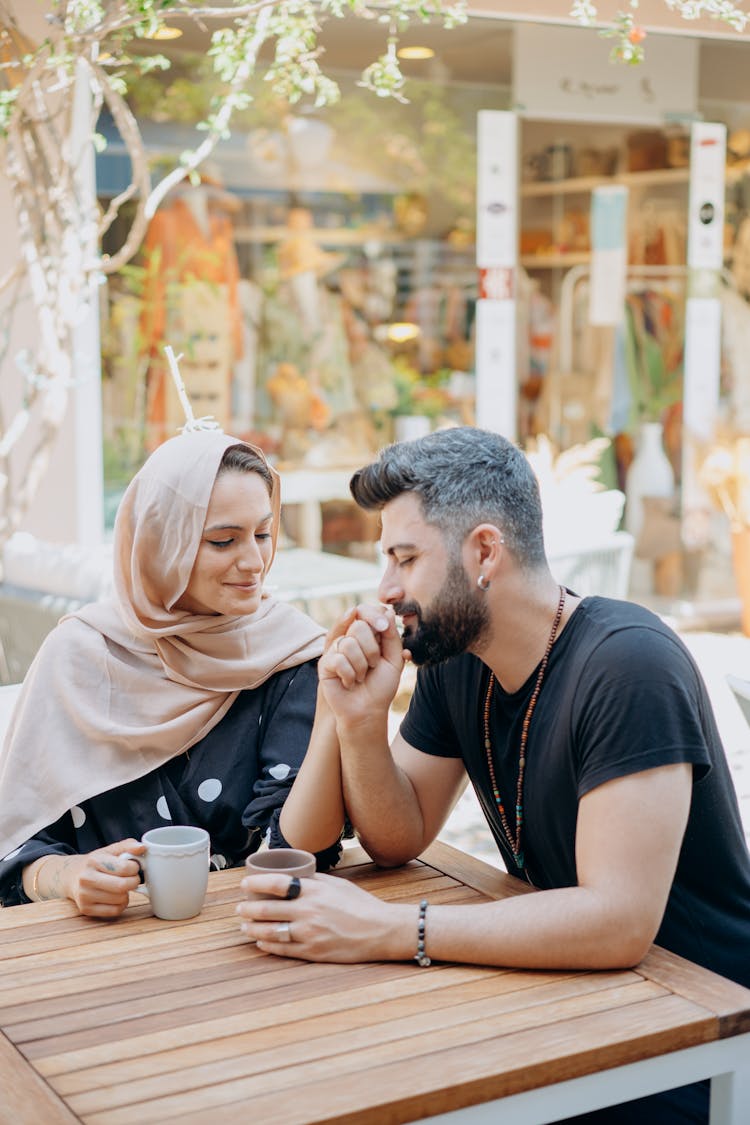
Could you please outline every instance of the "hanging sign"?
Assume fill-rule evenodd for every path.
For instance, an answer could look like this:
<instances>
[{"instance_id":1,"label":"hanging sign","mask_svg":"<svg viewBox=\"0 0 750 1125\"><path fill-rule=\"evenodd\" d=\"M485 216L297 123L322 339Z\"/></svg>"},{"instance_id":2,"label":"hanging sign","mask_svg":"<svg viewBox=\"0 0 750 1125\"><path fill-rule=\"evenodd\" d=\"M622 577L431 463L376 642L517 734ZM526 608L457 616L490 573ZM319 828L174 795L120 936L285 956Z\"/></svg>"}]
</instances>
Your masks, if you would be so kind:
<instances>
[{"instance_id":1,"label":"hanging sign","mask_svg":"<svg viewBox=\"0 0 750 1125\"><path fill-rule=\"evenodd\" d=\"M601 40L593 29L565 27L532 23L519 23L515 30L514 71L514 104L522 116L559 120L587 120L606 119L609 123L648 124L663 126L665 115L676 114L683 118L696 112L698 88L698 40L668 36L649 36L645 62L633 67L610 64L606 40Z\"/></svg>"}]
</instances>

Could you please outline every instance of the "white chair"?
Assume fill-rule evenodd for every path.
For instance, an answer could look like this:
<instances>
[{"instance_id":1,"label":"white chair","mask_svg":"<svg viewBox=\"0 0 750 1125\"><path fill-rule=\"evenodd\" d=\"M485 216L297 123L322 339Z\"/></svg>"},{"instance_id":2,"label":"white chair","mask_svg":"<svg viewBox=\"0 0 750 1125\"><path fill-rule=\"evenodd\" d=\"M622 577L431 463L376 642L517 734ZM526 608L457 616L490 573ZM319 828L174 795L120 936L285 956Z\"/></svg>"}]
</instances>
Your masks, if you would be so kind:
<instances>
[{"instance_id":1,"label":"white chair","mask_svg":"<svg viewBox=\"0 0 750 1125\"><path fill-rule=\"evenodd\" d=\"M743 679L727 673L726 680L734 695L746 720L750 725L750 680Z\"/></svg>"},{"instance_id":2,"label":"white chair","mask_svg":"<svg viewBox=\"0 0 750 1125\"><path fill-rule=\"evenodd\" d=\"M584 596L598 595L620 599L627 599L634 546L634 537L626 531L617 531L601 542L572 549L568 552L558 549L550 553L549 562L551 571L557 581L566 585L577 594Z\"/></svg>"}]
</instances>

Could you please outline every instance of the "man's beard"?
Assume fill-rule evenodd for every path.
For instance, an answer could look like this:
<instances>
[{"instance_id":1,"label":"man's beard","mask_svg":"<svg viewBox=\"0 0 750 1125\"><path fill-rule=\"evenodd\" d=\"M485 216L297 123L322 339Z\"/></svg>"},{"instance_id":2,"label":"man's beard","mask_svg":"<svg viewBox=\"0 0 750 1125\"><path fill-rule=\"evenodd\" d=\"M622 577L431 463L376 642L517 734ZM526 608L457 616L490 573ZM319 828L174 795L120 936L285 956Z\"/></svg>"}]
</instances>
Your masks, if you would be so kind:
<instances>
[{"instance_id":1,"label":"man's beard","mask_svg":"<svg viewBox=\"0 0 750 1125\"><path fill-rule=\"evenodd\" d=\"M418 665L434 665L455 657L471 649L475 651L490 632L490 617L484 596L473 589L460 562L454 559L450 564L444 583L426 611L422 610L418 602L406 602L393 605L398 616L416 615L418 623L415 631L408 625L402 637L404 647L411 653L412 661Z\"/></svg>"}]
</instances>

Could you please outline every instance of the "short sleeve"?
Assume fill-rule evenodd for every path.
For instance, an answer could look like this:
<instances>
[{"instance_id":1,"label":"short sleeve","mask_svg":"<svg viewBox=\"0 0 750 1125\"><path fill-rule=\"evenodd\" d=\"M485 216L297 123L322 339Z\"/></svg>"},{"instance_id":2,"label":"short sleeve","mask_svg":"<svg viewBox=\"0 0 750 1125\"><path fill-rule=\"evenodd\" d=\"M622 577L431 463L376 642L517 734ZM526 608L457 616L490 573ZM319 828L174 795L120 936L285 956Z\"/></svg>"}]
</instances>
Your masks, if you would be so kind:
<instances>
[{"instance_id":1,"label":"short sleeve","mask_svg":"<svg viewBox=\"0 0 750 1125\"><path fill-rule=\"evenodd\" d=\"M415 687L407 713L400 726L400 734L410 746L430 755L451 758L461 758L462 753L449 703L449 690L444 673L445 664L431 667L423 667L418 670Z\"/></svg>"},{"instance_id":2,"label":"short sleeve","mask_svg":"<svg viewBox=\"0 0 750 1125\"><path fill-rule=\"evenodd\" d=\"M693 764L696 781L709 771L711 760L706 734L706 709L710 706L697 669L679 641L657 630L642 627L622 630L606 638L589 657L581 678L572 715L574 743L578 756L578 797L607 781L652 768L681 762Z\"/></svg>"}]
</instances>

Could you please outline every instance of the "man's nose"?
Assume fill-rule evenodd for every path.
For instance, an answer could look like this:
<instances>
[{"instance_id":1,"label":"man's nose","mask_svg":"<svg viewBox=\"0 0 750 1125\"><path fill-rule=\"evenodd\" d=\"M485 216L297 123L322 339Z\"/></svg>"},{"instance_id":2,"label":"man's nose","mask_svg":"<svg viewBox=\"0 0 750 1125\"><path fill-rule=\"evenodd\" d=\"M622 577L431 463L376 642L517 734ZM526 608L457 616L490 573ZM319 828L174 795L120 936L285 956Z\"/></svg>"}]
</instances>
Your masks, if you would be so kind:
<instances>
[{"instance_id":1,"label":"man's nose","mask_svg":"<svg viewBox=\"0 0 750 1125\"><path fill-rule=\"evenodd\" d=\"M397 573L393 567L389 564L381 580L378 590L378 599L385 604L391 604L404 600L403 595L403 585L399 578Z\"/></svg>"}]
</instances>

